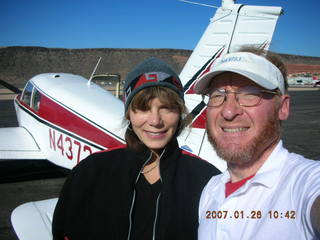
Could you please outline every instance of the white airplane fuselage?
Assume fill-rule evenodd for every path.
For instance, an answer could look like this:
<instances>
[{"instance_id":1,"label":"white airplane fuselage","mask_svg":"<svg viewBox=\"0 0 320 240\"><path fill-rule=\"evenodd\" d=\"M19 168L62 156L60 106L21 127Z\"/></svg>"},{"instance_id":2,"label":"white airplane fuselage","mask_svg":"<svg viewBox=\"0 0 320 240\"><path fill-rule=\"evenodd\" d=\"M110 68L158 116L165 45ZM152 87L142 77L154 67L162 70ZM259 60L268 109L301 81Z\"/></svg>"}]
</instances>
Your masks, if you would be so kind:
<instances>
[{"instance_id":1,"label":"white airplane fuselage","mask_svg":"<svg viewBox=\"0 0 320 240\"><path fill-rule=\"evenodd\" d=\"M41 150L44 154L46 159L60 166L65 167L70 169L91 153L120 146L125 144L123 136L123 103L111 94L94 83L88 84L88 80L80 76L62 73L47 73L38 75L31 79L26 86L22 94L15 97L15 105L19 126L28 130Z\"/></svg>"}]
</instances>

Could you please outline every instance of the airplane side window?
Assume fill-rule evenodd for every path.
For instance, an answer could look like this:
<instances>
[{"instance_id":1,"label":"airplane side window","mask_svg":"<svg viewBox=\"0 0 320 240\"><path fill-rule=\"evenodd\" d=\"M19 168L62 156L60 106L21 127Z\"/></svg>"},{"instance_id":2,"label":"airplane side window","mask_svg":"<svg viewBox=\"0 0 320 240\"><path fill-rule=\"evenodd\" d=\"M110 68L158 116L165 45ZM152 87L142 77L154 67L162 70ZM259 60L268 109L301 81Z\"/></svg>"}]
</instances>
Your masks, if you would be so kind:
<instances>
[{"instance_id":1,"label":"airplane side window","mask_svg":"<svg viewBox=\"0 0 320 240\"><path fill-rule=\"evenodd\" d=\"M35 89L34 90L33 97L33 101L32 108L36 111L38 112L39 111L40 103L41 95L39 91Z\"/></svg>"},{"instance_id":2,"label":"airplane side window","mask_svg":"<svg viewBox=\"0 0 320 240\"><path fill-rule=\"evenodd\" d=\"M122 95L121 94L124 83L121 82L120 79L121 78L119 74L94 74L91 81L95 83L104 89L108 91L118 98L121 99L122 99Z\"/></svg>"},{"instance_id":3,"label":"airplane side window","mask_svg":"<svg viewBox=\"0 0 320 240\"><path fill-rule=\"evenodd\" d=\"M31 102L31 97L33 88L33 84L29 82L28 82L23 92L22 98L22 102L23 102L28 105L30 106Z\"/></svg>"}]
</instances>

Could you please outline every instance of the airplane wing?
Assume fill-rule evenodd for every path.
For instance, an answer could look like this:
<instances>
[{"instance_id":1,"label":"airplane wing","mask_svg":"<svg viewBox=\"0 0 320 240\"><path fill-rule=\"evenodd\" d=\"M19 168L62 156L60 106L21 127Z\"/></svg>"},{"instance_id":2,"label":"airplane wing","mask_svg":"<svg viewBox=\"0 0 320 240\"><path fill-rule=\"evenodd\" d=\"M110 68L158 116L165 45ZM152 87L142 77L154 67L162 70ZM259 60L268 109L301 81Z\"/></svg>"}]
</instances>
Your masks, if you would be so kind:
<instances>
[{"instance_id":1,"label":"airplane wing","mask_svg":"<svg viewBox=\"0 0 320 240\"><path fill-rule=\"evenodd\" d=\"M52 223L54 209L58 199L54 198L55 199L51 199L40 201L34 202L30 202L23 204L16 208L14 210L11 215L11 221L14 229L17 236L20 240L39 240L52 239L51 227Z\"/></svg>"},{"instance_id":2,"label":"airplane wing","mask_svg":"<svg viewBox=\"0 0 320 240\"><path fill-rule=\"evenodd\" d=\"M3 139L0 143L0 160L3 159L45 159L44 155L32 136L25 128L21 127L12 127L8 128L0 128L0 139Z\"/></svg>"}]
</instances>

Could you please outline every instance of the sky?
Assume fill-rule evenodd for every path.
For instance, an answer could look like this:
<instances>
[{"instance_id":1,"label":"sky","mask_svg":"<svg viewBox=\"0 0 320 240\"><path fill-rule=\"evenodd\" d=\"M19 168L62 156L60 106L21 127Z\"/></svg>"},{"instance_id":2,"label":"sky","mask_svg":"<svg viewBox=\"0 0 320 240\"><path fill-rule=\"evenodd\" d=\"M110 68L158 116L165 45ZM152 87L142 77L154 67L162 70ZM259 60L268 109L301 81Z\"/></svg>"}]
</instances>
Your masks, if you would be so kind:
<instances>
[{"instance_id":1,"label":"sky","mask_svg":"<svg viewBox=\"0 0 320 240\"><path fill-rule=\"evenodd\" d=\"M207 26L216 9L182 2L174 0L37 0L0 0L0 47L13 46L36 46L52 48L168 48L193 50ZM237 0L236 3L250 5L282 6L285 13L279 18L270 49L276 52L281 53L320 57L320 32L319 28L320 18L320 0ZM217 6L221 6L221 0L192 0L201 3Z\"/></svg>"}]
</instances>

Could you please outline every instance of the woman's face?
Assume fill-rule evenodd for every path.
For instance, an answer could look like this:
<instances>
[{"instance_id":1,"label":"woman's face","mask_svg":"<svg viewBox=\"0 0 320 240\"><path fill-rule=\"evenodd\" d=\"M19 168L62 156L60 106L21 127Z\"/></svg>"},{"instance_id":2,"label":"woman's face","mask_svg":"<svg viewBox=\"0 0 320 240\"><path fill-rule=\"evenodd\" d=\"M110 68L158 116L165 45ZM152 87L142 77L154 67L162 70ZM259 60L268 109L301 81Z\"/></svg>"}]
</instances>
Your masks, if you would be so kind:
<instances>
[{"instance_id":1,"label":"woman's face","mask_svg":"<svg viewBox=\"0 0 320 240\"><path fill-rule=\"evenodd\" d=\"M166 106L160 102L159 98L154 98L150 101L148 110L129 110L129 117L132 125L132 129L141 141L150 149L156 152L164 148L174 135L176 132L180 117L180 113L178 109L171 109Z\"/></svg>"}]
</instances>

